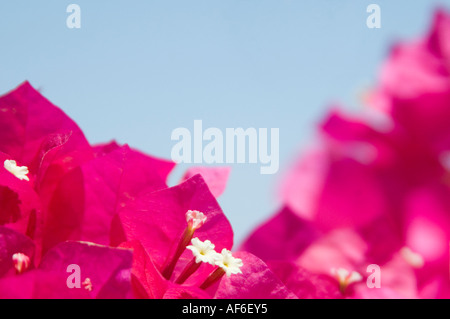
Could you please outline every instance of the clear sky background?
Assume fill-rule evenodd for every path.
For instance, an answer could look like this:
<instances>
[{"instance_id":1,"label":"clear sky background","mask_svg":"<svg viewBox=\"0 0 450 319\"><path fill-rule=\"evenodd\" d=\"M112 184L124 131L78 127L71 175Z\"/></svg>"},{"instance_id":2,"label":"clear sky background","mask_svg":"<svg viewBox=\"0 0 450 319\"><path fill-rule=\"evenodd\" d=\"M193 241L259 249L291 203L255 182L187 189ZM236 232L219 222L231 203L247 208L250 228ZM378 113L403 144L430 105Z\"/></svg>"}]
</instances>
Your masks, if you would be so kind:
<instances>
[{"instance_id":1,"label":"clear sky background","mask_svg":"<svg viewBox=\"0 0 450 319\"><path fill-rule=\"evenodd\" d=\"M450 9L450 1L408 0L367 1L363 0L270 0L181 0L177 1L123 0L79 0L67 1L57 0L31 1L0 1L0 94L7 93L26 79L77 122L91 143L107 142L113 139L159 157L170 158L172 146L171 131L179 126L193 130L193 120L202 119L204 128L280 128L280 172L274 175L259 175L259 164L234 164L226 191L219 200L235 231L235 239L238 245L254 227L276 212L281 204L277 199L277 186L284 172L297 155L315 143L315 127L332 103L340 103L344 109L354 110L360 107L359 94L375 83L379 66L388 53L390 46L400 39L410 39L425 33L430 24L432 14L438 6ZM81 6L81 29L68 29L66 8L71 2ZM368 29L366 8L371 2L381 6L381 29ZM179 165L169 180L174 185L188 166Z\"/></svg>"}]
</instances>

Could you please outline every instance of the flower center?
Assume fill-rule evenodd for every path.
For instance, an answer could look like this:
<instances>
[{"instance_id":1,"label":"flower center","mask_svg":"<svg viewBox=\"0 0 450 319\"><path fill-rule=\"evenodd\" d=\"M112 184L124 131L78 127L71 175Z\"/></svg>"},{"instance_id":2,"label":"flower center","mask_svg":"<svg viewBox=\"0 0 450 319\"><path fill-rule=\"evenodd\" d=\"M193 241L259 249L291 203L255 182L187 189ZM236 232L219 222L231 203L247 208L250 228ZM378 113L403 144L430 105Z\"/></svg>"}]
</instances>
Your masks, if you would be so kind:
<instances>
[{"instance_id":1,"label":"flower center","mask_svg":"<svg viewBox=\"0 0 450 319\"><path fill-rule=\"evenodd\" d=\"M181 284L188 278L200 267L201 263L208 263L214 265L217 258L218 253L214 250L215 246L208 240L202 242L196 237L191 240L192 245L187 246L186 248L192 251L194 258L189 262L180 275L176 281L176 283Z\"/></svg>"},{"instance_id":2,"label":"flower center","mask_svg":"<svg viewBox=\"0 0 450 319\"><path fill-rule=\"evenodd\" d=\"M26 255L22 253L16 253L12 255L12 258L17 275L22 273L28 269L30 265L30 258Z\"/></svg>"},{"instance_id":3,"label":"flower center","mask_svg":"<svg viewBox=\"0 0 450 319\"><path fill-rule=\"evenodd\" d=\"M189 210L185 214L187 225L173 253L169 253L168 257L162 269L162 274L168 281L171 278L176 265L180 257L186 249L191 250L194 258L188 263L175 281L176 284L182 284L194 273L198 270L202 263L210 264L214 266L218 266L206 279L199 287L204 290L222 278L225 273L228 277L232 274L242 273L240 269L243 265L242 260L238 258L234 258L231 252L224 248L220 254L215 251L215 245L208 240L202 241L198 237L193 238L194 232L205 224L207 218L203 213L195 210ZM191 241L191 245L187 244Z\"/></svg>"},{"instance_id":4,"label":"flower center","mask_svg":"<svg viewBox=\"0 0 450 319\"><path fill-rule=\"evenodd\" d=\"M28 168L25 166L17 166L17 165L16 161L12 160L5 160L4 163L4 168L18 178L18 179L23 180L29 181L29 179L27 175L29 172Z\"/></svg>"},{"instance_id":5,"label":"flower center","mask_svg":"<svg viewBox=\"0 0 450 319\"><path fill-rule=\"evenodd\" d=\"M422 256L419 254L414 252L408 247L403 247L400 251L401 256L403 257L406 262L414 268L422 268L424 264L424 260Z\"/></svg>"},{"instance_id":6,"label":"flower center","mask_svg":"<svg viewBox=\"0 0 450 319\"><path fill-rule=\"evenodd\" d=\"M350 272L346 269L342 268L334 269L334 267L331 271L331 275L336 278L339 283L339 288L342 294L345 294L345 292L348 286L354 283L362 281L362 277L358 272L354 271Z\"/></svg>"},{"instance_id":7,"label":"flower center","mask_svg":"<svg viewBox=\"0 0 450 319\"><path fill-rule=\"evenodd\" d=\"M83 288L89 291L90 292L91 292L93 288L92 283L90 279L91 278L86 278L82 283Z\"/></svg>"},{"instance_id":8,"label":"flower center","mask_svg":"<svg viewBox=\"0 0 450 319\"><path fill-rule=\"evenodd\" d=\"M225 274L229 277L233 274L242 274L242 271L239 269L244 265L241 259L233 257L231 251L224 248L221 253L216 255L216 259L215 264L219 267L210 274L206 280L201 284L200 289L206 289L221 279Z\"/></svg>"}]
</instances>

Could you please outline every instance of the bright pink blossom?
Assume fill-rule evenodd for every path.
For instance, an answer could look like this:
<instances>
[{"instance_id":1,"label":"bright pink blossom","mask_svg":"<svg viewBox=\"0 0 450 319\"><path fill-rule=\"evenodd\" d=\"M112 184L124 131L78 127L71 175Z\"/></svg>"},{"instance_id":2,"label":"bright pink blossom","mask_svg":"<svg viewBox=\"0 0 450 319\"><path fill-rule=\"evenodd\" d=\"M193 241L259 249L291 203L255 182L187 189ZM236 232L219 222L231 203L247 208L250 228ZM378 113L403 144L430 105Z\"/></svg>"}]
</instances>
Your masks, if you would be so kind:
<instances>
[{"instance_id":1,"label":"bright pink blossom","mask_svg":"<svg viewBox=\"0 0 450 319\"><path fill-rule=\"evenodd\" d=\"M209 285L203 287L208 278L220 268L213 264L203 263L195 266L193 252L185 248L193 237L214 243L216 251L231 250L233 243L233 234L230 224L220 208L215 198L200 175L195 175L179 185L159 191L142 194L122 208L114 222L112 236L115 244L134 250L133 279L133 288L137 297L148 298L259 298L275 298L294 297L259 258L247 253L232 253L237 258L241 258L243 263L242 274L227 276L223 273ZM178 282L181 275L189 265L195 269L186 280ZM200 218L201 224L188 222L193 218Z\"/></svg>"},{"instance_id":2,"label":"bright pink blossom","mask_svg":"<svg viewBox=\"0 0 450 319\"><path fill-rule=\"evenodd\" d=\"M279 260L272 270L277 271L289 287L300 287L294 277L305 270L317 275L330 275L331 268L338 275L341 293L346 297L367 298L413 298L417 297L446 298L449 290L450 196L448 162L444 160L450 146L449 114L450 106L450 53L447 39L450 32L450 16L443 11L438 11L430 34L424 39L411 44L397 45L383 68L380 85L372 97L371 103L384 103L380 122L374 119L343 115L340 111L332 110L320 127L322 145L303 155L287 174L281 188L282 203L294 214L286 214L286 209L254 232L242 246L260 256L271 265L275 263L270 260ZM368 289L364 282L367 277L364 273L367 264L378 264L382 269L384 285L378 289ZM285 246L275 244L279 238L288 242ZM298 289L298 297L305 295L304 290ZM353 272L359 273L352 280L348 281ZM259 249L260 243L267 249Z\"/></svg>"}]
</instances>

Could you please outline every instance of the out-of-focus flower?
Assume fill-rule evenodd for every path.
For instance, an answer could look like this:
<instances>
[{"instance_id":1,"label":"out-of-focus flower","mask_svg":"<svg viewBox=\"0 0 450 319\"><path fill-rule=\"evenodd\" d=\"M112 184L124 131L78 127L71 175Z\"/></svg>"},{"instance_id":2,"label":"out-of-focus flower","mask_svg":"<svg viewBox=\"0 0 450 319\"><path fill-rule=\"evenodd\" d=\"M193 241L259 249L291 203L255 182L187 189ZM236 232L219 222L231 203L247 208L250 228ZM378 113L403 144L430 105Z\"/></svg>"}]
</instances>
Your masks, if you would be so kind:
<instances>
[{"instance_id":1,"label":"out-of-focus flower","mask_svg":"<svg viewBox=\"0 0 450 319\"><path fill-rule=\"evenodd\" d=\"M440 9L435 15L432 27L428 35L422 39L413 42L397 44L393 49L390 56L381 71L379 87L373 94L371 103L386 110L392 117L395 122L415 138L417 143L423 143L436 152L450 149L450 129L448 123L450 112L449 104L450 98L450 54L449 43L450 17L448 13Z\"/></svg>"},{"instance_id":2,"label":"out-of-focus flower","mask_svg":"<svg viewBox=\"0 0 450 319\"><path fill-rule=\"evenodd\" d=\"M298 287L298 282L285 274L296 274L305 270L316 275L325 276L334 268L338 270L333 274L344 297L367 298L419 297L436 298L448 297L449 288L450 198L449 168L443 160L450 147L450 73L448 37L450 33L450 16L443 11L438 11L430 34L423 40L410 44L397 45L383 69L379 88L375 90L370 103L383 103L382 123L360 118L345 116L338 111L332 111L321 126L322 145L302 157L286 175L281 188L281 200L287 208L256 230L244 243L243 248L260 256L270 265L275 264L270 260L277 260L275 272L279 271L288 287ZM383 278L383 287L379 289L368 289L365 284L365 267L370 264L379 264ZM363 280L351 282L347 280L354 270L361 275ZM279 237L289 245L270 245L279 242ZM300 289L297 295L301 298L304 291ZM345 233L353 235L342 237Z\"/></svg>"}]
</instances>

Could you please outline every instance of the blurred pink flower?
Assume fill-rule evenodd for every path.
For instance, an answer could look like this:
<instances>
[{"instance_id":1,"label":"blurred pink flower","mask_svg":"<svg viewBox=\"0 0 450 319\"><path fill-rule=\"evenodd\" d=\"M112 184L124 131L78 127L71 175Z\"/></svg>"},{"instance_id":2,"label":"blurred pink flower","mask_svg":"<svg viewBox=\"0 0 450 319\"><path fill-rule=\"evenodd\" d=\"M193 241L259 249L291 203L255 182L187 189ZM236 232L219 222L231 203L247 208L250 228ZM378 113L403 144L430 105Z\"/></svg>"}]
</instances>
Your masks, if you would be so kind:
<instances>
[{"instance_id":1,"label":"blurred pink flower","mask_svg":"<svg viewBox=\"0 0 450 319\"><path fill-rule=\"evenodd\" d=\"M286 175L281 187L281 199L286 208L255 231L243 244L243 248L263 258L275 272L279 271L288 287L298 287L298 297L318 295L304 290L297 279L291 277L308 271L315 275L330 275L330 269L343 269L341 277L354 271L361 275L359 283L353 283L350 290L342 290L344 297L379 298L442 298L449 297L450 189L448 164L443 160L450 148L450 52L447 39L450 32L450 16L443 11L438 11L430 34L423 40L410 44L396 46L383 69L380 86L371 97L371 104L383 103L381 118L382 122L347 116L336 110L331 111L320 127L322 144L301 157ZM382 289L368 289L365 284L365 266L376 263L381 267L384 280ZM309 285L301 278L302 285Z\"/></svg>"},{"instance_id":2,"label":"blurred pink flower","mask_svg":"<svg viewBox=\"0 0 450 319\"><path fill-rule=\"evenodd\" d=\"M450 116L449 102L450 98L450 48L448 39L450 38L450 15L443 10L438 10L436 14L429 34L424 38L414 42L397 44L393 49L390 56L381 71L379 88L372 94L371 103L386 110L400 127L416 139L416 143L422 143L435 152L450 150L450 128L447 121Z\"/></svg>"}]
</instances>

